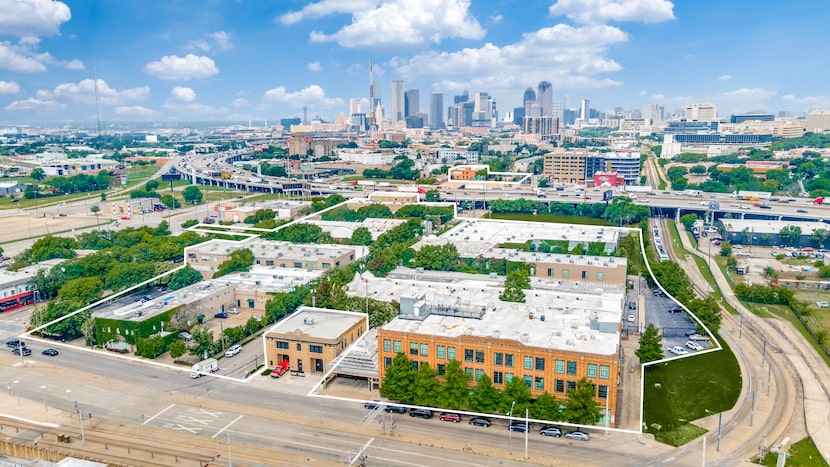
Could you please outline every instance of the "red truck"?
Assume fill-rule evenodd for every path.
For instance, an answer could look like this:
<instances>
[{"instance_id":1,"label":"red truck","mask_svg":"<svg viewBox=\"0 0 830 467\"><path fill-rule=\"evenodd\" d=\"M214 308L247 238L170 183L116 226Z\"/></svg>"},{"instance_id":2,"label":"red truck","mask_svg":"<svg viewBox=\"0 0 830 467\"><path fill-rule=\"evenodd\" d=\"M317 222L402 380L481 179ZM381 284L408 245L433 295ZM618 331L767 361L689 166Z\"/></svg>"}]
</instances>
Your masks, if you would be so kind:
<instances>
[{"instance_id":1,"label":"red truck","mask_svg":"<svg viewBox=\"0 0 830 467\"><path fill-rule=\"evenodd\" d=\"M278 364L274 370L272 370L271 375L272 378L280 378L284 374L288 372L290 368L290 364L289 360L284 360Z\"/></svg>"}]
</instances>

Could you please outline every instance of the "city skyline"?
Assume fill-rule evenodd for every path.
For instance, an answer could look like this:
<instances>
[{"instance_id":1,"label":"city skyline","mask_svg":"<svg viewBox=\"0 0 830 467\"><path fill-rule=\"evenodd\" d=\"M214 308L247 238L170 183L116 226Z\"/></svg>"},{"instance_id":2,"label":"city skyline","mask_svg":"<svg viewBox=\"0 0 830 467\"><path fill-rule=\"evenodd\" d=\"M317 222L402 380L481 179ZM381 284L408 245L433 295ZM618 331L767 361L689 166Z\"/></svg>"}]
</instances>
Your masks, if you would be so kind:
<instances>
[{"instance_id":1,"label":"city skyline","mask_svg":"<svg viewBox=\"0 0 830 467\"><path fill-rule=\"evenodd\" d=\"M369 59L374 61L374 73L386 119L393 110L391 86L396 79L405 83L394 107L402 117L403 92L419 89L418 109L430 109L430 96L438 91L451 106L452 95L486 93L496 101L500 118L522 104L523 91L545 80L552 84L552 101L559 102L568 94L573 109L585 98L597 109L642 109L653 103L664 107L667 114L694 102L715 102L720 117L753 111L804 113L810 109L830 107L822 80L822 64L809 60L810 45L821 38L820 19L830 6L797 0L786 5L769 1L756 1L750 11L739 1L704 4L674 4L666 0L562 0L533 4L462 0L425 0L415 5L403 0L369 1L288 1L273 5L223 1L204 4L196 15L187 5L176 2L107 2L91 4L79 0L0 2L0 105L0 123L96 120L95 92L99 94L101 121L257 120L301 117L306 106L310 118L319 116L329 121L341 112L348 115L351 99L360 99L363 112L369 109Z\"/></svg>"}]
</instances>

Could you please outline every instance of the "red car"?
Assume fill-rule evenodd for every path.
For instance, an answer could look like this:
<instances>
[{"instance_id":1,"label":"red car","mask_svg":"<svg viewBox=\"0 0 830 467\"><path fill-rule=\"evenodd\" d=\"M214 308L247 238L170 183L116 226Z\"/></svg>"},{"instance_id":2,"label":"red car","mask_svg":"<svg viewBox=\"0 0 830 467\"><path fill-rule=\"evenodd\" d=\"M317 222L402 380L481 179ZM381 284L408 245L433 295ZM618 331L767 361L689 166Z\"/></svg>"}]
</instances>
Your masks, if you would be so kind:
<instances>
[{"instance_id":1,"label":"red car","mask_svg":"<svg viewBox=\"0 0 830 467\"><path fill-rule=\"evenodd\" d=\"M271 373L271 378L279 378L289 370L290 366L289 360L285 360L276 366L276 367Z\"/></svg>"},{"instance_id":2,"label":"red car","mask_svg":"<svg viewBox=\"0 0 830 467\"><path fill-rule=\"evenodd\" d=\"M128 216L123 216L122 215L121 220L130 220L130 217Z\"/></svg>"},{"instance_id":3,"label":"red car","mask_svg":"<svg viewBox=\"0 0 830 467\"><path fill-rule=\"evenodd\" d=\"M453 413L442 413L439 417L440 420L444 421L448 421L457 423L460 422L460 418L459 414Z\"/></svg>"}]
</instances>

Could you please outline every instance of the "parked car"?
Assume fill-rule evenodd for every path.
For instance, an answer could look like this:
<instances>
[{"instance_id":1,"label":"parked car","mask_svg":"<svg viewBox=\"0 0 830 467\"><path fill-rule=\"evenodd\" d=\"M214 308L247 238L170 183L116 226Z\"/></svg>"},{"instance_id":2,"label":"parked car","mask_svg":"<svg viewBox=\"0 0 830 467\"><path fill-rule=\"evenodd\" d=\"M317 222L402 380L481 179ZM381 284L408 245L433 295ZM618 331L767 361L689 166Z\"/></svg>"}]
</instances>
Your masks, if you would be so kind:
<instances>
[{"instance_id":1,"label":"parked car","mask_svg":"<svg viewBox=\"0 0 830 467\"><path fill-rule=\"evenodd\" d=\"M676 355L683 355L688 354L688 351L686 350L682 347L678 346L675 346L668 349L668 352L673 354Z\"/></svg>"},{"instance_id":2,"label":"parked car","mask_svg":"<svg viewBox=\"0 0 830 467\"><path fill-rule=\"evenodd\" d=\"M234 307L227 310L227 313L234 314L238 314L239 312L238 308Z\"/></svg>"},{"instance_id":3,"label":"parked car","mask_svg":"<svg viewBox=\"0 0 830 467\"><path fill-rule=\"evenodd\" d=\"M685 336L688 337L692 335L697 334L697 330L695 329L691 329L684 332Z\"/></svg>"},{"instance_id":4,"label":"parked car","mask_svg":"<svg viewBox=\"0 0 830 467\"><path fill-rule=\"evenodd\" d=\"M55 356L59 355L59 352L55 349L53 349L49 348L51 349L46 349L42 351L43 356L44 355L51 356Z\"/></svg>"},{"instance_id":5,"label":"parked car","mask_svg":"<svg viewBox=\"0 0 830 467\"><path fill-rule=\"evenodd\" d=\"M573 430L566 433L564 436L567 439L579 440L584 441L589 441L590 437L588 433L581 431L577 430Z\"/></svg>"},{"instance_id":6,"label":"parked car","mask_svg":"<svg viewBox=\"0 0 830 467\"><path fill-rule=\"evenodd\" d=\"M482 417L475 417L470 419L469 423L470 425L488 427L491 425L491 421L489 419Z\"/></svg>"},{"instance_id":7,"label":"parked car","mask_svg":"<svg viewBox=\"0 0 830 467\"><path fill-rule=\"evenodd\" d=\"M807 213L809 212L805 209L797 209L796 212L799 213Z\"/></svg>"},{"instance_id":8,"label":"parked car","mask_svg":"<svg viewBox=\"0 0 830 467\"><path fill-rule=\"evenodd\" d=\"M407 412L407 408L402 406L393 405L389 405L384 408L384 411L391 413L395 413L402 414Z\"/></svg>"},{"instance_id":9,"label":"parked car","mask_svg":"<svg viewBox=\"0 0 830 467\"><path fill-rule=\"evenodd\" d=\"M376 401L372 401L364 403L364 408L371 410L374 410L378 408L380 404Z\"/></svg>"},{"instance_id":10,"label":"parked car","mask_svg":"<svg viewBox=\"0 0 830 467\"><path fill-rule=\"evenodd\" d=\"M560 428L553 426L543 426L539 431L540 435L545 436L562 437L562 432Z\"/></svg>"},{"instance_id":11,"label":"parked car","mask_svg":"<svg viewBox=\"0 0 830 467\"><path fill-rule=\"evenodd\" d=\"M630 310L636 310L638 306L637 301L630 301L628 306Z\"/></svg>"},{"instance_id":12,"label":"parked car","mask_svg":"<svg viewBox=\"0 0 830 467\"><path fill-rule=\"evenodd\" d=\"M636 319L634 314L629 314L627 317L627 321L630 323L634 323Z\"/></svg>"},{"instance_id":13,"label":"parked car","mask_svg":"<svg viewBox=\"0 0 830 467\"><path fill-rule=\"evenodd\" d=\"M12 348L20 347L24 347L26 346L25 342L18 340L20 339L13 338L15 339L10 339L6 341L6 346Z\"/></svg>"},{"instance_id":14,"label":"parked car","mask_svg":"<svg viewBox=\"0 0 830 467\"><path fill-rule=\"evenodd\" d=\"M418 417L426 419L430 419L434 416L433 415L432 411L427 409L413 409L409 411L410 418L411 417Z\"/></svg>"},{"instance_id":15,"label":"parked car","mask_svg":"<svg viewBox=\"0 0 830 467\"><path fill-rule=\"evenodd\" d=\"M689 336L688 335L690 341L709 341L709 337L704 335L698 334L693 334Z\"/></svg>"},{"instance_id":16,"label":"parked car","mask_svg":"<svg viewBox=\"0 0 830 467\"><path fill-rule=\"evenodd\" d=\"M227 319L229 315L225 312L219 312L214 315L214 318L223 319Z\"/></svg>"},{"instance_id":17,"label":"parked car","mask_svg":"<svg viewBox=\"0 0 830 467\"><path fill-rule=\"evenodd\" d=\"M443 421L448 421L456 423L460 422L461 419L459 414L453 413L445 413L447 412L440 414L439 419Z\"/></svg>"},{"instance_id":18,"label":"parked car","mask_svg":"<svg viewBox=\"0 0 830 467\"><path fill-rule=\"evenodd\" d=\"M689 341L684 345L689 349L695 351L703 350L703 346L693 341Z\"/></svg>"},{"instance_id":19,"label":"parked car","mask_svg":"<svg viewBox=\"0 0 830 467\"><path fill-rule=\"evenodd\" d=\"M226 350L225 355L225 357L232 357L238 354L242 351L242 346L239 344L234 344Z\"/></svg>"},{"instance_id":20,"label":"parked car","mask_svg":"<svg viewBox=\"0 0 830 467\"><path fill-rule=\"evenodd\" d=\"M188 341L192 340L192 334L186 331L183 331L178 334L179 338L184 339L182 340Z\"/></svg>"},{"instance_id":21,"label":"parked car","mask_svg":"<svg viewBox=\"0 0 830 467\"><path fill-rule=\"evenodd\" d=\"M28 356L32 353L31 349L25 347L19 348L17 347L12 350L13 355L20 355L22 351L23 356Z\"/></svg>"},{"instance_id":22,"label":"parked car","mask_svg":"<svg viewBox=\"0 0 830 467\"><path fill-rule=\"evenodd\" d=\"M681 313L684 311L682 307L678 306L675 306L666 311L668 311L670 313Z\"/></svg>"},{"instance_id":23,"label":"parked car","mask_svg":"<svg viewBox=\"0 0 830 467\"><path fill-rule=\"evenodd\" d=\"M520 432L526 432L528 429L528 425L523 421L518 421L516 422L511 422L508 427L509 431Z\"/></svg>"}]
</instances>

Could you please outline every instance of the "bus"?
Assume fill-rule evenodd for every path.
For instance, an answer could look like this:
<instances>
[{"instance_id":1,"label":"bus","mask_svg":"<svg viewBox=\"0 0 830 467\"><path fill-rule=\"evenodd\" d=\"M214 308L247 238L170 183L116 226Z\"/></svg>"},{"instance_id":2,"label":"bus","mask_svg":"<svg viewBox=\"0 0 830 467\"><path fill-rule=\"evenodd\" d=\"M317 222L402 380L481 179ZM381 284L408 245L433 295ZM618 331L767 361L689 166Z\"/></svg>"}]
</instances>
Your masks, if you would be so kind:
<instances>
[{"instance_id":1,"label":"bus","mask_svg":"<svg viewBox=\"0 0 830 467\"><path fill-rule=\"evenodd\" d=\"M0 299L0 312L4 312L9 311L26 306L35 304L34 291L28 291Z\"/></svg>"}]
</instances>

